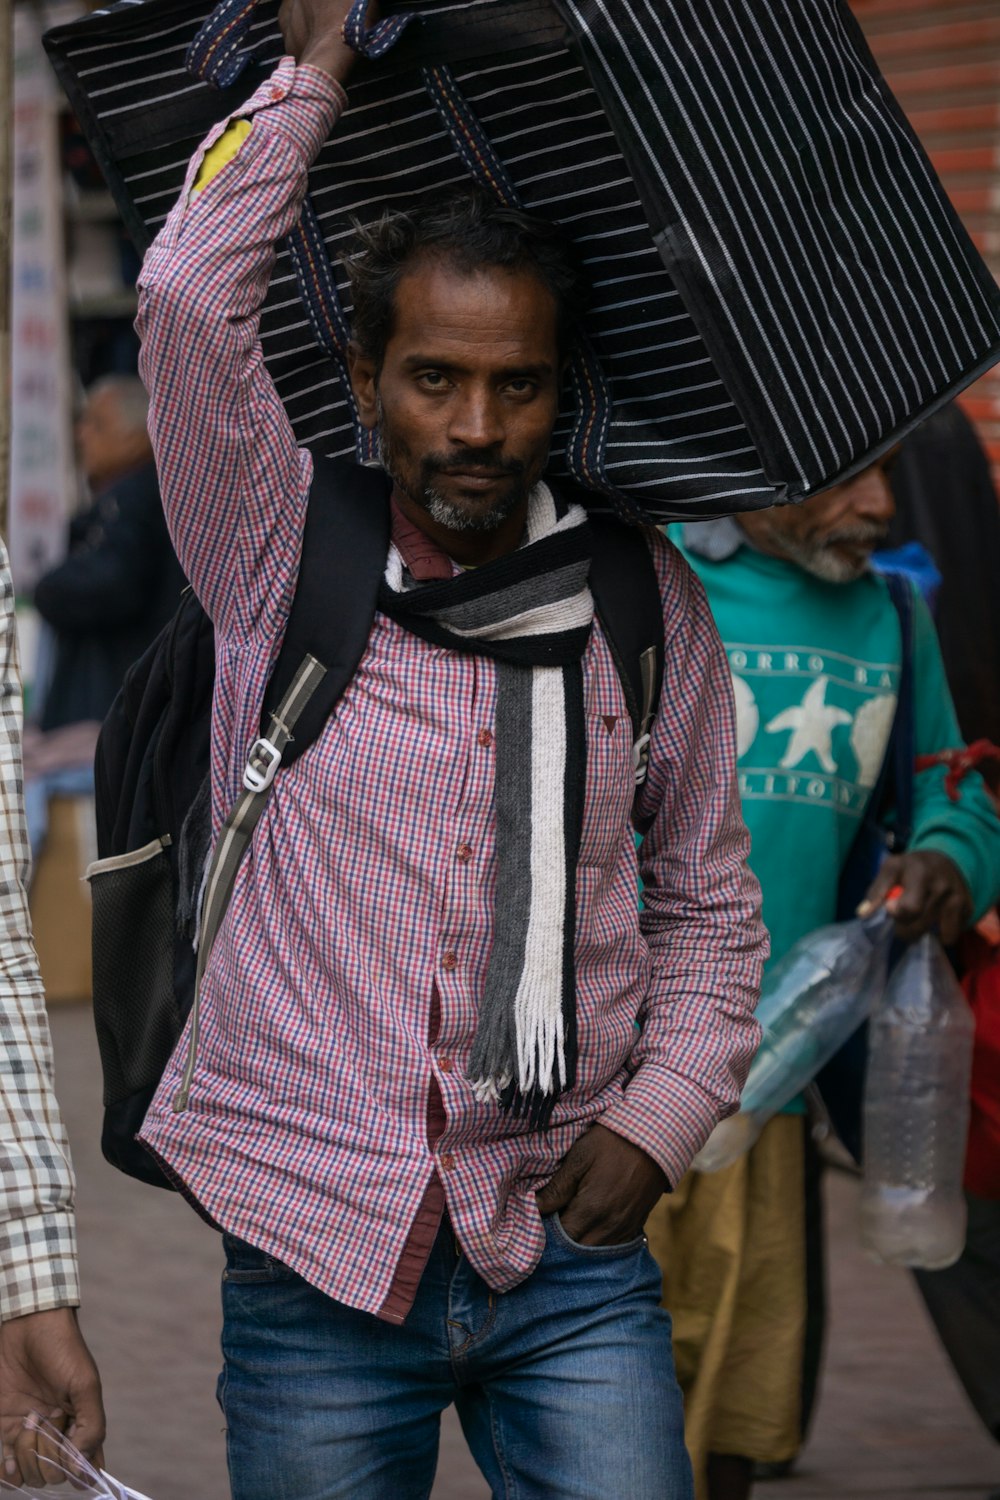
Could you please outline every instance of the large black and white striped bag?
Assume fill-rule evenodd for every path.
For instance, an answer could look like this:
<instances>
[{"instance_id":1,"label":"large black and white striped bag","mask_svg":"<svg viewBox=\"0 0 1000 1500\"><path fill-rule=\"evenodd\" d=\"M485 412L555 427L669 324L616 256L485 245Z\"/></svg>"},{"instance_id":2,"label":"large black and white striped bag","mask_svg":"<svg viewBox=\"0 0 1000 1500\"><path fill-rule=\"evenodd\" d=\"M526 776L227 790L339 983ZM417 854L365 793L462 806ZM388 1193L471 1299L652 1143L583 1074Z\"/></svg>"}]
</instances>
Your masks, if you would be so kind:
<instances>
[{"instance_id":1,"label":"large black and white striped bag","mask_svg":"<svg viewBox=\"0 0 1000 1500\"><path fill-rule=\"evenodd\" d=\"M587 346L576 360L552 460L626 515L657 519L717 514L802 498L856 469L1000 357L1000 294L946 198L842 0L388 0L378 27L364 31L365 0L357 0L347 34L363 55L350 84L350 106L313 167L304 221L280 253L261 324L265 356L300 440L337 455L367 453L339 356L351 307L338 255L352 223L473 174L501 197L563 222L582 246L596 292ZM283 52L274 0L126 0L47 36L45 44L137 244L147 245L178 194L188 159L209 127L248 97Z\"/></svg>"}]
</instances>

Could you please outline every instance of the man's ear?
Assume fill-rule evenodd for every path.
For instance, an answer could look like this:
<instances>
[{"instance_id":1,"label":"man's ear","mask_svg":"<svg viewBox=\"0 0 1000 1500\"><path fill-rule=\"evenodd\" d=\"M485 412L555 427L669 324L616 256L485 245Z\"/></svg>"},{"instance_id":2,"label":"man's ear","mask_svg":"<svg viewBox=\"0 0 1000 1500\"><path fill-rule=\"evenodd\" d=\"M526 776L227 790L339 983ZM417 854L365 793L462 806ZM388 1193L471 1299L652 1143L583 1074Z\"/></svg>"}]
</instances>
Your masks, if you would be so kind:
<instances>
[{"instance_id":1,"label":"man's ear","mask_svg":"<svg viewBox=\"0 0 1000 1500\"><path fill-rule=\"evenodd\" d=\"M347 361L350 380L361 422L367 430L373 430L377 424L378 415L377 370L375 362L371 357L365 354L357 341L352 339L347 347Z\"/></svg>"}]
</instances>

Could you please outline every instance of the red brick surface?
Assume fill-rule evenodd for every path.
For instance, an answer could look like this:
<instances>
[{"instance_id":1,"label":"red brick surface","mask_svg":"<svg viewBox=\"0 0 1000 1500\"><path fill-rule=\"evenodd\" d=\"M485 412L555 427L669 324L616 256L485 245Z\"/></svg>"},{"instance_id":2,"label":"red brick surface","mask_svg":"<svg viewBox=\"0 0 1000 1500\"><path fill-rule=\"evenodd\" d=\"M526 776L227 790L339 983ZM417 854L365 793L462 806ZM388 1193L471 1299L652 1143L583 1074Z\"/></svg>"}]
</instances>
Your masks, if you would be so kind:
<instances>
[{"instance_id":1,"label":"red brick surface","mask_svg":"<svg viewBox=\"0 0 1000 1500\"><path fill-rule=\"evenodd\" d=\"M909 117L974 242L996 276L1000 277L1000 0L851 0L852 7L896 96ZM961 402L978 427L991 457L1000 488L1000 376L995 371L973 385Z\"/></svg>"}]
</instances>

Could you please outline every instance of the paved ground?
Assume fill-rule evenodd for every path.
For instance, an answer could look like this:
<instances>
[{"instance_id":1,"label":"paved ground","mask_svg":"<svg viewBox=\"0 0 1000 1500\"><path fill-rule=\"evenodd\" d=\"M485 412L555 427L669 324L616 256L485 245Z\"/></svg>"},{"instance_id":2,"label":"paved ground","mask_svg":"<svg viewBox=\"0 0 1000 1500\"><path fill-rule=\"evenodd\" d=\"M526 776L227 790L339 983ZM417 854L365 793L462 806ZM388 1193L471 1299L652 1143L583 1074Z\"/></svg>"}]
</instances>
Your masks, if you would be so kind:
<instances>
[{"instance_id":1,"label":"paved ground","mask_svg":"<svg viewBox=\"0 0 1000 1500\"><path fill-rule=\"evenodd\" d=\"M53 1019L60 1096L67 1116L80 1182L80 1221L87 1335L102 1368L110 1423L108 1461L111 1471L155 1500L226 1500L224 1437L213 1389L219 1362L217 1292L220 1256L217 1238L174 1196L130 1182L105 1165L99 1154L99 1068L88 1010L75 1007L56 1009ZM758 1486L756 1500L981 1500L1000 1483L1000 1450L980 1430L943 1357L906 1274L869 1265L857 1248L853 1181L830 1174L832 1329L823 1394L815 1431L795 1479ZM456 1421L447 1418L434 1500L488 1500L488 1492L466 1451Z\"/></svg>"}]
</instances>

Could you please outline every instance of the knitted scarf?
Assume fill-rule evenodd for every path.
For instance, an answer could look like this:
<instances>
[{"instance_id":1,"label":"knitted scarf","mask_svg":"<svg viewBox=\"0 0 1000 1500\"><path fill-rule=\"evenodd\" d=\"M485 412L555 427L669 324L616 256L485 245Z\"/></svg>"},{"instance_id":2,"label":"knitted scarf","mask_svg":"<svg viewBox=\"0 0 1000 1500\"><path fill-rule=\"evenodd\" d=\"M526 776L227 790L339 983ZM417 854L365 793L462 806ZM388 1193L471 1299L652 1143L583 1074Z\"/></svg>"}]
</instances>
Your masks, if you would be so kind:
<instances>
[{"instance_id":1,"label":"knitted scarf","mask_svg":"<svg viewBox=\"0 0 1000 1500\"><path fill-rule=\"evenodd\" d=\"M574 969L575 877L582 820L586 751L581 660L593 621L593 601L588 585L592 544L584 510L578 505L560 506L542 483L530 494L526 542L515 552L448 580L407 587L399 553L391 548L378 608L421 638L447 648L493 658L497 664L495 811L498 872L493 941L468 1074L478 1094L544 1128L559 1095L574 1084L577 1048Z\"/></svg>"}]
</instances>

